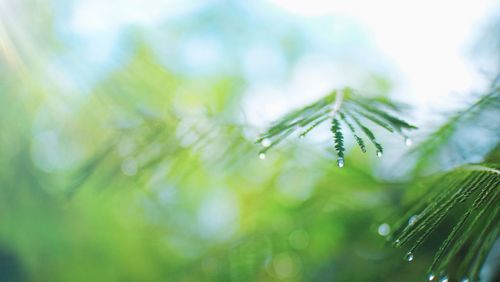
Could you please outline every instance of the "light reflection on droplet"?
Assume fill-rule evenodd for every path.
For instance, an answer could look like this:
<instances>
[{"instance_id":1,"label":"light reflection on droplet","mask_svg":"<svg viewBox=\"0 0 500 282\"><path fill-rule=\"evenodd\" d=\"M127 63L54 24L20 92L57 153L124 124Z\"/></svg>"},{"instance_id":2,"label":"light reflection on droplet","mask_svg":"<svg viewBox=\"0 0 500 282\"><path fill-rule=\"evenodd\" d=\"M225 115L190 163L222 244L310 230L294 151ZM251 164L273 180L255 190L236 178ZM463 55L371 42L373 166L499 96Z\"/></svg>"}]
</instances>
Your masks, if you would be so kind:
<instances>
[{"instance_id":1,"label":"light reflection on droplet","mask_svg":"<svg viewBox=\"0 0 500 282\"><path fill-rule=\"evenodd\" d=\"M337 161L337 164L339 168L345 167L344 166L344 160L343 158L339 158Z\"/></svg>"},{"instance_id":2,"label":"light reflection on droplet","mask_svg":"<svg viewBox=\"0 0 500 282\"><path fill-rule=\"evenodd\" d=\"M267 138L266 138L261 141L261 145L264 147L269 147L271 144L271 140Z\"/></svg>"},{"instance_id":3,"label":"light reflection on droplet","mask_svg":"<svg viewBox=\"0 0 500 282\"><path fill-rule=\"evenodd\" d=\"M429 274L428 279L428 281L433 281L436 276L433 274Z\"/></svg>"},{"instance_id":4,"label":"light reflection on droplet","mask_svg":"<svg viewBox=\"0 0 500 282\"><path fill-rule=\"evenodd\" d=\"M415 224L418 219L418 216L414 215L415 216L411 216L408 221L408 224L411 225Z\"/></svg>"},{"instance_id":5,"label":"light reflection on droplet","mask_svg":"<svg viewBox=\"0 0 500 282\"><path fill-rule=\"evenodd\" d=\"M390 233L391 229L389 225L390 224L384 223L382 224L378 227L378 234L382 236L386 236Z\"/></svg>"},{"instance_id":6,"label":"light reflection on droplet","mask_svg":"<svg viewBox=\"0 0 500 282\"><path fill-rule=\"evenodd\" d=\"M442 282L449 282L449 280L447 276L442 277L439 281Z\"/></svg>"},{"instance_id":7,"label":"light reflection on droplet","mask_svg":"<svg viewBox=\"0 0 500 282\"><path fill-rule=\"evenodd\" d=\"M266 154L264 153L260 153L259 156L260 159L263 160L266 158Z\"/></svg>"},{"instance_id":8,"label":"light reflection on droplet","mask_svg":"<svg viewBox=\"0 0 500 282\"><path fill-rule=\"evenodd\" d=\"M407 147L412 146L413 142L410 138L406 137L405 139L405 143Z\"/></svg>"},{"instance_id":9,"label":"light reflection on droplet","mask_svg":"<svg viewBox=\"0 0 500 282\"><path fill-rule=\"evenodd\" d=\"M382 157L383 153L381 151L377 151L376 153L377 157Z\"/></svg>"},{"instance_id":10,"label":"light reflection on droplet","mask_svg":"<svg viewBox=\"0 0 500 282\"><path fill-rule=\"evenodd\" d=\"M409 262L413 261L414 257L413 253L412 252L408 252L405 256L404 259Z\"/></svg>"}]
</instances>

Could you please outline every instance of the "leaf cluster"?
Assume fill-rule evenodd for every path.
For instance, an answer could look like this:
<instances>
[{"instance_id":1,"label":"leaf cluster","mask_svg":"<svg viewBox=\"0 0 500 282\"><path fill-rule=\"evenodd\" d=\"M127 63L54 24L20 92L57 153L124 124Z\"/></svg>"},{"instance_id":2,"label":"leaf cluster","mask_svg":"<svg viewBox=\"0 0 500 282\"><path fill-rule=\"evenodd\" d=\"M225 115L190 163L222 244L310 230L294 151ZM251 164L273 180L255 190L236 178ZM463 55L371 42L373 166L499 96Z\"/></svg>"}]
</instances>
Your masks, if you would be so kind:
<instances>
[{"instance_id":1,"label":"leaf cluster","mask_svg":"<svg viewBox=\"0 0 500 282\"><path fill-rule=\"evenodd\" d=\"M496 164L483 164L481 165L467 165L446 173L431 183L429 190L398 224L397 228L391 236L392 243L398 247L404 246L408 248L407 260L413 260L413 255L415 251L442 223L446 218L458 212L458 219L435 254L432 264L429 269L429 281L433 280L439 276L443 279L462 279L468 281L478 281L480 270L491 248L498 237L500 229L498 222L500 215L500 207L498 203L500 199L500 166Z\"/></svg>"},{"instance_id":2,"label":"leaf cluster","mask_svg":"<svg viewBox=\"0 0 500 282\"><path fill-rule=\"evenodd\" d=\"M455 166L465 164L471 162L472 156L487 153L500 142L499 123L492 120L498 118L500 106L500 91L499 78L493 83L489 91L480 97L468 107L451 115L444 124L429 134L425 140L413 148L410 152L410 156L416 156L416 163L414 167L414 171L417 175L429 167L444 155L455 160ZM485 140L478 140L477 134L470 134L472 129L479 130L490 137ZM481 148L486 146L490 148Z\"/></svg>"},{"instance_id":3,"label":"leaf cluster","mask_svg":"<svg viewBox=\"0 0 500 282\"><path fill-rule=\"evenodd\" d=\"M272 124L257 140L263 147L260 152L263 157L267 151L281 142L296 131L300 131L299 138L303 138L314 129L329 119L332 125L330 129L333 135L334 147L338 157L338 166L343 166L345 152L343 128L348 128L362 152L367 152L366 142L358 132L362 132L375 148L377 156L382 156L384 148L379 142L374 132L374 127L380 127L392 133L400 134L409 142L406 133L417 128L397 116L402 110L401 106L384 98L369 98L363 97L350 88L345 88L341 90L335 90L321 99L303 108L295 110L284 116Z\"/></svg>"}]
</instances>

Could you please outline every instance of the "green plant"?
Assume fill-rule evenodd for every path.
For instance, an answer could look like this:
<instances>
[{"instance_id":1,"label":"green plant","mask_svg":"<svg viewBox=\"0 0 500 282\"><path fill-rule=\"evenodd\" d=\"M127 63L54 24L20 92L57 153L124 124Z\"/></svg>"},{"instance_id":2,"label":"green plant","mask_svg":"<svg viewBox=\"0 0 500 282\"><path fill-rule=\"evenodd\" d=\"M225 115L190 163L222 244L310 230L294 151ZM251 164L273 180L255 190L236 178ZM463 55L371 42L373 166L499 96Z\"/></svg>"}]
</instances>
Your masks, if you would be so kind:
<instances>
[{"instance_id":1,"label":"green plant","mask_svg":"<svg viewBox=\"0 0 500 282\"><path fill-rule=\"evenodd\" d=\"M414 253L447 217L453 223L451 229L435 254L429 270L429 282L440 276L441 281L453 280L480 281L480 271L484 264L487 256L498 237L500 229L498 223L500 216L498 203L500 199L500 166L496 157L500 140L498 123L491 124L491 117L498 117L498 108L500 100L500 90L497 79L493 83L491 89L469 107L452 115L446 123L430 134L428 138L416 147L412 153L418 156L415 168L417 175L444 148L448 149L446 154L460 154L465 162L472 153L473 149L463 150L469 146L478 145L462 139L457 132L467 130L468 125L482 128L494 132L486 150L481 150L489 155L482 155L482 163L460 165L435 177L427 186L426 192L421 195L417 202L396 226L398 226L390 238L396 247L407 246L408 252L405 257L409 261L413 260ZM453 145L462 142L461 146Z\"/></svg>"},{"instance_id":2,"label":"green plant","mask_svg":"<svg viewBox=\"0 0 500 282\"><path fill-rule=\"evenodd\" d=\"M296 131L300 131L299 138L304 138L308 133L327 120L331 120L331 131L333 135L334 143L334 147L338 157L337 163L339 167L344 167L344 156L345 150L342 123L347 127L355 139L357 144L362 151L366 152L366 144L363 138L358 134L358 130L362 132L375 147L377 156L381 157L383 153L383 147L379 142L373 132L372 126L378 126L392 133L396 133L403 136L406 144L410 146L411 142L406 132L418 128L397 117L396 114L401 112L401 106L384 98L369 98L363 97L350 88L345 88L341 90L335 90L323 98L303 108L291 112L272 124L270 128L257 139L257 143L261 144L263 148L259 153L260 158L265 158L267 151L282 141L287 137Z\"/></svg>"},{"instance_id":3,"label":"green plant","mask_svg":"<svg viewBox=\"0 0 500 282\"><path fill-rule=\"evenodd\" d=\"M447 217L458 218L435 254L428 275L429 282L438 278L442 281L460 279L464 281L479 281L481 270L488 254L499 235L500 207L498 203L500 199L500 166L495 158L494 163L464 164L433 176L425 191L419 193L416 202L406 215L396 224L396 229L388 238L397 247L407 246L408 250L404 258L408 261L414 261L414 253L433 233ZM260 153L261 159L269 149L297 130L302 129L301 138L322 123L330 119L332 124L331 129L334 139L334 147L338 157L338 166L343 168L345 148L341 123L345 124L350 131L361 150L366 153L365 140L358 135L356 127L364 133L374 146L379 157L383 154L383 147L377 140L372 130L365 122L368 121L390 132L398 133L405 138L407 145L412 144L405 132L417 128L387 111L400 112L400 107L388 100L377 98L364 98L354 94L352 89L347 88L332 93L317 102L286 115L271 126L257 141L264 147ZM460 154L465 163L468 159L468 155L473 154L473 149L463 150L464 146L472 146L470 142L463 145L464 140L459 133L468 127L483 127L496 133L481 152L491 152L497 150L499 141L497 122L491 126L491 117L498 117L498 107L500 103L500 89L497 78L493 83L491 89L469 107L450 116L447 122L429 135L426 139L411 151L411 156L418 156L413 171L416 178L407 184L417 181L422 170L445 149L447 154Z\"/></svg>"},{"instance_id":4,"label":"green plant","mask_svg":"<svg viewBox=\"0 0 500 282\"><path fill-rule=\"evenodd\" d=\"M405 259L409 261L413 260L414 252L433 232L446 218L452 214L458 219L435 254L432 264L429 269L429 280L433 280L438 276L447 279L447 277L469 279L473 281L479 281L479 272L500 231L498 225L499 215L499 196L500 172L498 164L464 165L435 178L431 183L425 193L403 219L397 225L398 227L392 236L393 244L398 247L407 246L408 250ZM464 256L458 255L465 249Z\"/></svg>"}]
</instances>

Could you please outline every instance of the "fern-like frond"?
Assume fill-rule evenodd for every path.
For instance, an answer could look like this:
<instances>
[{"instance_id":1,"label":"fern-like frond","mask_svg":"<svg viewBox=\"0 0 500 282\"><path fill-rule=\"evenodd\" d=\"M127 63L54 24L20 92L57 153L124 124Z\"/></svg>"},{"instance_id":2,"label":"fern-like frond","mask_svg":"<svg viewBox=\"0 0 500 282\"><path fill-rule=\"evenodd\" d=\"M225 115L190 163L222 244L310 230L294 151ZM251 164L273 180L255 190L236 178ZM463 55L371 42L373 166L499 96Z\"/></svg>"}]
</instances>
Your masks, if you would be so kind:
<instances>
[{"instance_id":1,"label":"fern-like frond","mask_svg":"<svg viewBox=\"0 0 500 282\"><path fill-rule=\"evenodd\" d=\"M324 122L330 119L332 123L331 131L335 141L335 147L339 160L338 162L339 166L343 166L345 149L343 142L344 137L341 129L343 125L347 126L352 134L356 142L363 152L366 152L366 145L364 141L356 132L356 126L362 131L375 147L377 156L382 156L383 150L382 146L378 141L373 131L364 121L370 121L375 125L381 127L390 132L396 132L406 137L406 132L417 128L392 114L389 112L401 112L400 106L384 98L366 98L354 93L352 89L346 87L345 89L332 91L329 95L303 108L291 112L272 124L270 128L257 139L257 143L260 143L263 147L259 154L263 159L267 151L278 144L290 135L296 131L300 131L299 137L303 138L310 132Z\"/></svg>"},{"instance_id":2,"label":"fern-like frond","mask_svg":"<svg viewBox=\"0 0 500 282\"><path fill-rule=\"evenodd\" d=\"M206 163L208 167L214 170L220 169L225 171L236 168L246 163L249 158L253 158L253 144L247 140L243 134L243 127L239 124L217 122L205 115L194 116L182 119L174 113L164 117L147 116L140 112L129 115L142 121L138 125L128 128L123 128L116 125L110 133L110 140L102 149L90 155L87 161L83 164L69 176L71 182L66 188L66 192L69 197L73 196L84 186L93 183L97 187L105 186L111 183L116 183L128 177L135 176L134 180L147 179L159 171L158 167L176 166L175 172L163 172L177 181L187 177L195 171L191 163Z\"/></svg>"},{"instance_id":3,"label":"fern-like frond","mask_svg":"<svg viewBox=\"0 0 500 282\"><path fill-rule=\"evenodd\" d=\"M358 136L355 128L350 121L346 118L345 113L344 115L341 111L340 116L343 122L347 125L354 137L358 145L364 154L366 151L366 146L364 140L360 137Z\"/></svg>"},{"instance_id":4,"label":"fern-like frond","mask_svg":"<svg viewBox=\"0 0 500 282\"><path fill-rule=\"evenodd\" d=\"M338 165L339 167L343 167L344 163L344 154L345 150L344 143L344 139L343 135L339 121L335 118L333 118L332 121L331 132L333 133L335 145L335 149L337 153L338 157Z\"/></svg>"},{"instance_id":5,"label":"fern-like frond","mask_svg":"<svg viewBox=\"0 0 500 282\"><path fill-rule=\"evenodd\" d=\"M470 106L451 115L447 122L430 134L425 141L414 147L410 154L416 157L415 174L421 174L422 171L442 168L446 169L478 160L477 157L487 155L500 142L500 123L494 121L500 114L500 87L497 82L493 82L491 89ZM435 167L438 163L443 167ZM474 134L470 134L473 130Z\"/></svg>"},{"instance_id":6,"label":"fern-like frond","mask_svg":"<svg viewBox=\"0 0 500 282\"><path fill-rule=\"evenodd\" d=\"M375 147L377 151L376 152L377 156L380 157L382 156L383 152L383 148L381 144L377 141L375 136L374 134L369 128L362 124L360 120L355 116L350 113L348 115L350 116L361 129L368 138L372 143Z\"/></svg>"},{"instance_id":7,"label":"fern-like frond","mask_svg":"<svg viewBox=\"0 0 500 282\"><path fill-rule=\"evenodd\" d=\"M417 205L397 224L397 228L391 236L394 246L407 246L408 252L405 258L410 261L414 259L414 252L443 221L447 217L458 214L459 218L435 254L433 262L429 269L429 280L446 277L453 280L468 279L468 281L479 281L479 271L499 234L500 203L500 166L496 164L484 164L463 166L445 174L434 181L429 190ZM460 257L461 251L466 250L465 255Z\"/></svg>"}]
</instances>

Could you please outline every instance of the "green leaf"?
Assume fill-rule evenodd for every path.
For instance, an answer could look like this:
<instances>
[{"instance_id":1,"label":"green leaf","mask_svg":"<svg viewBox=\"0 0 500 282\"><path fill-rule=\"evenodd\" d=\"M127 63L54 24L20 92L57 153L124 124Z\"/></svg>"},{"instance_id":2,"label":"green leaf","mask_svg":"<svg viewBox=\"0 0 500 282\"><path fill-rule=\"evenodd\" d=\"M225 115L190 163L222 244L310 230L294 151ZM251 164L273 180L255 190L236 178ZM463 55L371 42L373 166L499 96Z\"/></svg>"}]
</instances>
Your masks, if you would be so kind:
<instances>
[{"instance_id":1,"label":"green leaf","mask_svg":"<svg viewBox=\"0 0 500 282\"><path fill-rule=\"evenodd\" d=\"M493 150L500 140L500 135L498 134L500 127L498 122L492 122L491 119L498 115L500 107L500 88L492 85L492 89L486 94L482 96L470 106L462 110L452 114L448 120L442 125L429 134L425 141L414 147L410 152L410 157L416 158L416 163L414 167L414 173L419 176L425 170L429 169L444 153L457 161L454 165L458 166L471 161L471 154L477 157L478 152L483 152L487 154ZM470 128L478 129L478 124L483 124L479 128L485 130L484 134L490 136L487 143L479 142L474 138L464 138L460 131L466 131ZM463 150L463 148L471 148L474 147L474 150ZM489 144L493 144L491 148L483 147Z\"/></svg>"},{"instance_id":2,"label":"green leaf","mask_svg":"<svg viewBox=\"0 0 500 282\"><path fill-rule=\"evenodd\" d=\"M381 144L377 141L375 136L374 134L368 127L364 126L358 118L350 113L349 112L349 117L353 119L358 126L365 134L375 147L377 151L376 152L377 156L381 157L383 153L383 148Z\"/></svg>"},{"instance_id":3,"label":"green leaf","mask_svg":"<svg viewBox=\"0 0 500 282\"><path fill-rule=\"evenodd\" d=\"M357 135L355 128L352 124L346 117L344 113L341 112L339 113L342 120L348 127L353 135L359 147L362 151L364 153L366 153L366 147L365 143L363 139Z\"/></svg>"},{"instance_id":4,"label":"green leaf","mask_svg":"<svg viewBox=\"0 0 500 282\"><path fill-rule=\"evenodd\" d=\"M334 147L337 153L339 162L339 166L343 166L344 152L345 154L344 139L343 134L341 130L341 126L339 122L336 118L333 118L332 121L331 132L333 133L334 139Z\"/></svg>"},{"instance_id":5,"label":"green leaf","mask_svg":"<svg viewBox=\"0 0 500 282\"><path fill-rule=\"evenodd\" d=\"M395 246L408 246L408 254L412 255L425 241L432 232L437 229L440 225L450 214L462 211L461 215L435 254L429 272L431 276L441 273L447 273L451 280L458 280L467 277L473 281L479 281L479 271L485 260L488 253L499 234L498 224L500 193L499 187L500 183L500 173L499 166L495 164L482 164L480 165L467 165L446 173L431 184L433 192L426 194L411 212L401 220L391 238ZM459 253L466 251L465 259L457 259Z\"/></svg>"},{"instance_id":6,"label":"green leaf","mask_svg":"<svg viewBox=\"0 0 500 282\"><path fill-rule=\"evenodd\" d=\"M372 129L365 125L361 119L368 120L385 129L391 132L395 132L402 133L403 130L412 130L417 128L383 110L388 108L397 112L399 111L398 105L389 101L385 98L364 98L354 94L353 90L349 88L345 88L341 90L335 90L321 99L301 109L294 110L276 121L257 139L257 143L261 143L264 147L259 154L264 154L271 148L277 145L294 132L300 130L299 138L303 138L327 119L332 118L332 125L331 129L335 142L335 149L339 158L343 161L345 153L344 138L341 128L342 122L348 127L356 142L363 152L366 152L366 146L365 142L356 132L355 128L349 119L353 120L356 125L361 129L375 147L377 151L377 155L381 156L383 152L383 148L376 139Z\"/></svg>"}]
</instances>

